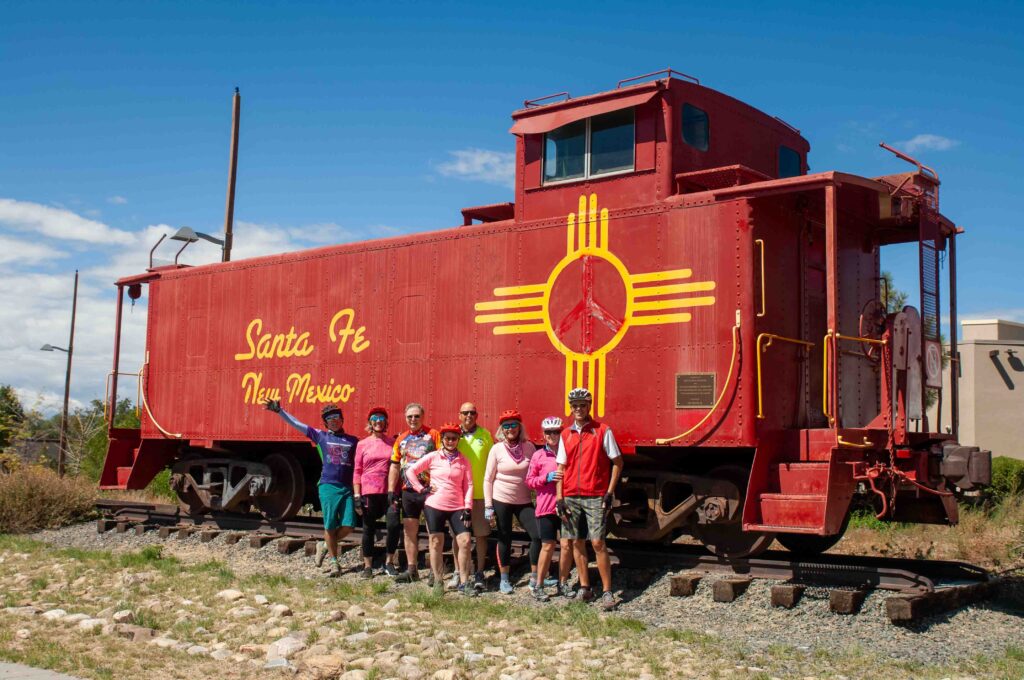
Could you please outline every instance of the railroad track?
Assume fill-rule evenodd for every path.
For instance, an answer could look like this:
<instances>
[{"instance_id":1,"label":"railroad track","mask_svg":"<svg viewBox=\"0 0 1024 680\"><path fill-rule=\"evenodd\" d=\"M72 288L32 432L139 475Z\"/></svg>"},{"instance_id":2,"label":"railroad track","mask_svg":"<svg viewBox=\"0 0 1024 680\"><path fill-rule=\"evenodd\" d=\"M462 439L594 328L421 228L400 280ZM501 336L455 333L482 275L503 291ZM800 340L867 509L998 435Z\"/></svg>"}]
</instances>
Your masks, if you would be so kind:
<instances>
[{"instance_id":1,"label":"railroad track","mask_svg":"<svg viewBox=\"0 0 1024 680\"><path fill-rule=\"evenodd\" d=\"M684 572L671 577L670 595L684 597L693 595L700 580L712 578L714 600L728 603L740 597L754 578L780 581L771 588L772 605L785 608L795 607L808 587L828 588L831 610L841 614L857 614L866 596L875 589L893 592L886 600L886 612L892 623L904 625L990 597L998 587L998 580L982 568L963 562L823 554L808 559L787 551L769 551L755 558L726 559L711 554L699 545L677 544L647 544L611 539L607 540L615 563L627 568L658 568ZM315 553L317 540L323 536L322 520L318 517L297 517L291 520L272 522L254 514L212 513L200 516L183 515L176 504L153 504L115 500L99 500L96 505L102 516L97 522L98 531L133 532L140 535L154 530L163 538L187 538L197 533L204 542L223 534L229 544L245 540L255 549L273 542L282 554L303 550L308 556ZM342 552L358 548L361 531L357 528L341 544ZM513 549L522 557L529 547L526 535L518 535ZM421 551L426 552L426 539L421 535Z\"/></svg>"}]
</instances>

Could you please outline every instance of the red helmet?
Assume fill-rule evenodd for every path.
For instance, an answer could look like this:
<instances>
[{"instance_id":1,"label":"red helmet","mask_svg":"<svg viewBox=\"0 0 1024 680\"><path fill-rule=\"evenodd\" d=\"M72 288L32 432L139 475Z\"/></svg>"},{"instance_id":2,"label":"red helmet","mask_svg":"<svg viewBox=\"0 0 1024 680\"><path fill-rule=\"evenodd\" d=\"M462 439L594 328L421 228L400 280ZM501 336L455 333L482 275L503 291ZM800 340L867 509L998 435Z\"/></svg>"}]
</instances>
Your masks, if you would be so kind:
<instances>
[{"instance_id":1,"label":"red helmet","mask_svg":"<svg viewBox=\"0 0 1024 680\"><path fill-rule=\"evenodd\" d=\"M367 414L367 420L371 416L375 414L380 414L389 419L388 413L385 407L381 406L374 406L370 408Z\"/></svg>"},{"instance_id":2,"label":"red helmet","mask_svg":"<svg viewBox=\"0 0 1024 680\"><path fill-rule=\"evenodd\" d=\"M459 425L452 423L446 423L439 428L439 434L442 436L447 433L453 433L461 435L461 429Z\"/></svg>"},{"instance_id":3,"label":"red helmet","mask_svg":"<svg viewBox=\"0 0 1024 680\"><path fill-rule=\"evenodd\" d=\"M499 418L499 425L506 421L516 421L520 423L522 422L522 418L520 412L515 409L509 409L502 412Z\"/></svg>"}]
</instances>

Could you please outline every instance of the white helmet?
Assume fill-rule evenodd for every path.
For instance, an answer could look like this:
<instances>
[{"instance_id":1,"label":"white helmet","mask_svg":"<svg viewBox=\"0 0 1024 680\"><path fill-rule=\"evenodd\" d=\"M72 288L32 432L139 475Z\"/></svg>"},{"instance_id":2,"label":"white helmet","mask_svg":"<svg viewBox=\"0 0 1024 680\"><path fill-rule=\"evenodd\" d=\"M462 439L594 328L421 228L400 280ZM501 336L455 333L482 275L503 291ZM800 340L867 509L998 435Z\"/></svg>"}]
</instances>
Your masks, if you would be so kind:
<instances>
[{"instance_id":1,"label":"white helmet","mask_svg":"<svg viewBox=\"0 0 1024 680\"><path fill-rule=\"evenodd\" d=\"M543 431L554 430L560 430L564 427L561 418L557 416L548 416L542 422L541 427Z\"/></svg>"}]
</instances>

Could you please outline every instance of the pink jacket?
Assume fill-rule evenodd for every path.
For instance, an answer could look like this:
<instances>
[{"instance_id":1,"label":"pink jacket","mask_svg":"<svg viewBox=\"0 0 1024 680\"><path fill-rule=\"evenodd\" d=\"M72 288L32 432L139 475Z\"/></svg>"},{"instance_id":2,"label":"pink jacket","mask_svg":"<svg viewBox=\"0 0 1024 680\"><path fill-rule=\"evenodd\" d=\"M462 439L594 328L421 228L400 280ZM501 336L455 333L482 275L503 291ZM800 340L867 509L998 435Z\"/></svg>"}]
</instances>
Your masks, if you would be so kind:
<instances>
[{"instance_id":1,"label":"pink jacket","mask_svg":"<svg viewBox=\"0 0 1024 680\"><path fill-rule=\"evenodd\" d=\"M498 443L493 446L488 457L484 478L484 498L486 507L491 507L494 500L516 505L531 504L532 500L530 490L526 483L526 476L535 448L531 442L527 441L523 443L523 459L517 463L510 455L504 443Z\"/></svg>"},{"instance_id":2,"label":"pink jacket","mask_svg":"<svg viewBox=\"0 0 1024 680\"><path fill-rule=\"evenodd\" d=\"M547 475L551 472L557 471L558 465L556 461L557 451L549 450L545 447L541 447L536 451L531 459L526 479L526 484L536 491L536 504L535 513L537 517L556 514L556 500L557 482L546 482Z\"/></svg>"},{"instance_id":3,"label":"pink jacket","mask_svg":"<svg viewBox=\"0 0 1024 680\"><path fill-rule=\"evenodd\" d=\"M458 453L450 459L441 451L433 451L421 458L410 467L407 476L411 485L416 492L422 492L424 485L417 476L422 472L429 472L432 491L425 502L425 505L442 511L452 511L472 508L473 495L472 472L471 464L463 454Z\"/></svg>"},{"instance_id":4,"label":"pink jacket","mask_svg":"<svg viewBox=\"0 0 1024 680\"><path fill-rule=\"evenodd\" d=\"M354 483L362 485L359 492L363 495L387 493L387 481L393 449L394 439L388 436L380 438L371 435L359 441L356 447L354 466Z\"/></svg>"}]
</instances>

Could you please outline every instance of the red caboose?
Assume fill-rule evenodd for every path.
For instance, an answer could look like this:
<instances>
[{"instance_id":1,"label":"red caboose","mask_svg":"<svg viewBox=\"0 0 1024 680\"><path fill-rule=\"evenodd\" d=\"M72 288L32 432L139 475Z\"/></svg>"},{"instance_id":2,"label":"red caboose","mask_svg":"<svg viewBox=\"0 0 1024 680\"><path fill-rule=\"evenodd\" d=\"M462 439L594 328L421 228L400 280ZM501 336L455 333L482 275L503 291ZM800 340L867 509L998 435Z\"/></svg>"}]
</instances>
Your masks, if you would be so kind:
<instances>
[{"instance_id":1,"label":"red caboose","mask_svg":"<svg viewBox=\"0 0 1024 680\"><path fill-rule=\"evenodd\" d=\"M611 424L628 456L613 533L638 540L668 540L687 530L720 554L747 554L765 548L774 537L795 550L823 550L839 539L854 494L866 494L884 517L907 521L956 522L955 492L988 482L990 453L956 444L957 423L930 422L924 406L929 393L941 396L938 256L948 248L951 326L955 328L955 239L959 230L938 211L938 177L927 168L871 179L832 171L807 175L808 142L789 124L670 71L621 82L613 91L549 103L530 101L512 115L516 147L515 202L462 209L463 225L448 230L196 267L160 266L117 282L120 304L124 289L149 284L147 349L141 380L144 409L141 430L113 430L101 486L141 489L166 465L185 507L194 512L256 508L271 518L288 517L313 500L318 461L307 443L257 404L276 397L301 418L315 424L322 403L340 403L353 430L371 404L384 403L397 414L408 401L423 402L430 422L452 419L459 402L473 400L487 426L503 408L518 407L532 436L544 415L567 412L566 390L583 385L595 393L595 415ZM920 304L888 315L880 299L879 248L894 243L919 243ZM116 400L117 347L109 399ZM956 370L950 397L956 414Z\"/></svg>"}]
</instances>

